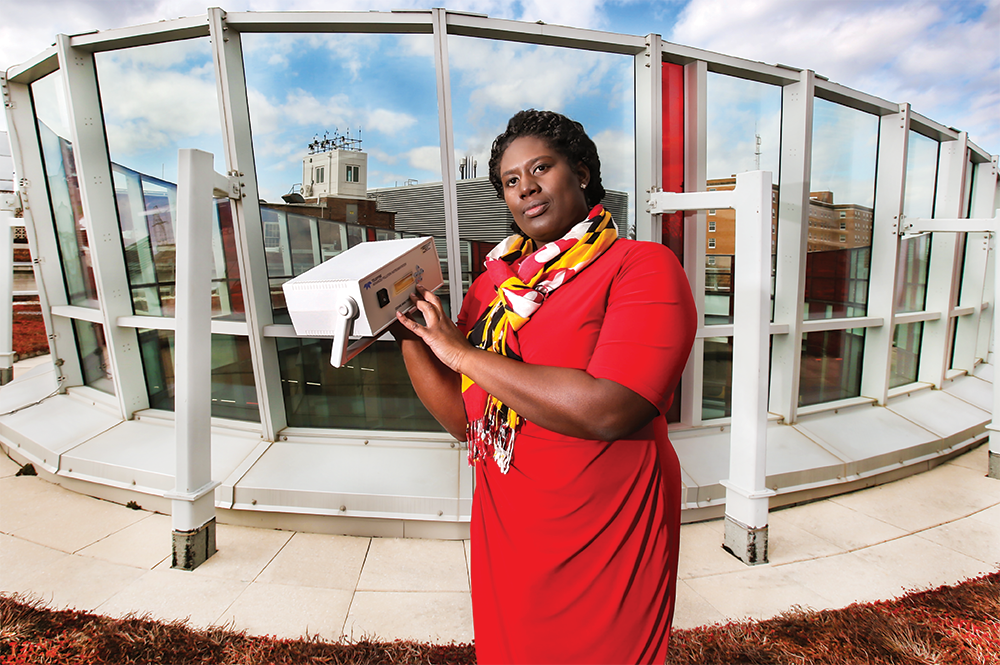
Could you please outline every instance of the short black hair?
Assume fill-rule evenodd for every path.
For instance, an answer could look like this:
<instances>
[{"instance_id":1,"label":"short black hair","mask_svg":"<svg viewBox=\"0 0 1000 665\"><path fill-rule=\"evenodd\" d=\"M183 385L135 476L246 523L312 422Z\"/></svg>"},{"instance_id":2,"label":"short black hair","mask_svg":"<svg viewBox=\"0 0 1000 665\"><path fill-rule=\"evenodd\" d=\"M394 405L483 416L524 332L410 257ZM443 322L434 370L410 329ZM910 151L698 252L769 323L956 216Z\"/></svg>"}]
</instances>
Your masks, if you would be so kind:
<instances>
[{"instance_id":1,"label":"short black hair","mask_svg":"<svg viewBox=\"0 0 1000 665\"><path fill-rule=\"evenodd\" d=\"M546 140L552 148L561 153L574 168L581 162L587 166L590 174L588 183L584 193L588 207L593 207L602 201L605 195L605 190L602 184L599 155L595 143L586 133L581 123L572 120L556 112L529 109L518 112L509 120L506 130L494 140L489 165L489 178L497 192L498 198L503 199L503 184L500 177L500 161L507 147L516 139L527 136L537 137Z\"/></svg>"}]
</instances>

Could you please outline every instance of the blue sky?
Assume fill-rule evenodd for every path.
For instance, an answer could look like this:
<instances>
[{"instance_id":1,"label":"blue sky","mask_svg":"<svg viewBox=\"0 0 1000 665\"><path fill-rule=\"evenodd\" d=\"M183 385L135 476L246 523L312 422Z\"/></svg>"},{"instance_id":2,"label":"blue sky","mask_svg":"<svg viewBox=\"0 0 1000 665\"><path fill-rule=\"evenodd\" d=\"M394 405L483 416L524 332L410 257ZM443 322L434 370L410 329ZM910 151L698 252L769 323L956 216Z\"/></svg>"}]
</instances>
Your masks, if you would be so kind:
<instances>
[{"instance_id":1,"label":"blue sky","mask_svg":"<svg viewBox=\"0 0 1000 665\"><path fill-rule=\"evenodd\" d=\"M915 111L944 124L967 130L972 140L992 154L1000 151L1000 0L745 0L737 4L726 0L525 0L501 3L494 0L468 0L445 3L449 8L507 18L634 34L658 33L669 41L760 61L812 69L822 76L893 102L909 101ZM256 159L264 196L271 199L302 180L300 164L306 142L324 131L363 130L372 185L388 185L411 178L424 182L440 178L431 38L424 36L250 36L245 41ZM453 38L450 42L457 153L474 155L484 176L489 143L512 112L526 106L554 108L582 120L601 148L610 185L624 187L631 177L631 147L623 147L632 130L631 60L620 56L571 53L559 49ZM207 39L99 56L98 62L114 160L169 180L178 147L200 147L220 154L219 123ZM204 3L184 0L40 0L30 3L8 3L0 33L0 66L25 61L51 44L57 32L72 34L204 13ZM751 168L754 131L762 135L761 168L776 168L775 95L721 80L710 83L710 104L741 120L735 138L710 129L710 177ZM424 6L405 0L314 1L310 0L245 0L227 10L383 10ZM724 113L716 126L728 124Z\"/></svg>"}]
</instances>

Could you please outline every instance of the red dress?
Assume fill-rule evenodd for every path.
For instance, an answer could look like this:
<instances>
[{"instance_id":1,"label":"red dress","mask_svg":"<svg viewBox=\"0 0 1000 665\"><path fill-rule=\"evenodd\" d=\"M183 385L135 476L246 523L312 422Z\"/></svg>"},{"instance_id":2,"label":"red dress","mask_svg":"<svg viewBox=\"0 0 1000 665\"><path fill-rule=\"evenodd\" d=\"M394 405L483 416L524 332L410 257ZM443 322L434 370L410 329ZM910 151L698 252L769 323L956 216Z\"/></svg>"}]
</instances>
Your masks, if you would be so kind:
<instances>
[{"instance_id":1,"label":"red dress","mask_svg":"<svg viewBox=\"0 0 1000 665\"><path fill-rule=\"evenodd\" d=\"M477 658L479 663L663 663L666 656L675 593L680 515L680 469L663 417L690 351L696 325L696 311L686 277L673 254L661 245L618 239L601 257L552 294L517 335L524 362L578 368L628 387L658 408L660 415L629 439L606 443L561 435L526 421L517 436L510 471L502 475L492 459L478 461L471 527L472 591ZM467 333L496 293L486 273L473 283L457 321L460 329Z\"/></svg>"}]
</instances>

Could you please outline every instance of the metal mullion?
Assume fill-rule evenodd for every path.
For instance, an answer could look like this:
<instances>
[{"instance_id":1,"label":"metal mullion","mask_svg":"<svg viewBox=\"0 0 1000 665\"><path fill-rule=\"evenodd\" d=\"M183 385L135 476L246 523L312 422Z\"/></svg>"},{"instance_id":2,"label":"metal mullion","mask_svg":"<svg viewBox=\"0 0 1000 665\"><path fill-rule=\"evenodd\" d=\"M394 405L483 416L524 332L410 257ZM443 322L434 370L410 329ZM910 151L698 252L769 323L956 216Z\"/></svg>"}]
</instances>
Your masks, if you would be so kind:
<instances>
[{"instance_id":1,"label":"metal mullion","mask_svg":"<svg viewBox=\"0 0 1000 665\"><path fill-rule=\"evenodd\" d=\"M685 192L705 191L707 175L707 62L697 61L684 66L685 121L684 140L685 159L684 176ZM705 212L700 210L684 213L684 268L694 296L697 328L704 329L705 289L705 255L706 235ZM691 353L682 374L681 413L681 422L693 426L702 424L702 406L704 386L704 338L695 338Z\"/></svg>"},{"instance_id":2,"label":"metal mullion","mask_svg":"<svg viewBox=\"0 0 1000 665\"><path fill-rule=\"evenodd\" d=\"M894 329L896 270L899 257L899 241L898 230L902 215L908 142L910 108L908 104L901 104L898 114L883 117L880 122L876 180L875 205L872 234L871 263L869 278L868 315L884 318L886 325L866 330L862 370L861 395L875 399L878 404L884 405L887 399Z\"/></svg>"},{"instance_id":3,"label":"metal mullion","mask_svg":"<svg viewBox=\"0 0 1000 665\"><path fill-rule=\"evenodd\" d=\"M323 12L223 12L226 24L232 29L242 33L362 33L399 34L430 34L434 31L431 10L413 10L415 11L368 12L333 11Z\"/></svg>"},{"instance_id":4,"label":"metal mullion","mask_svg":"<svg viewBox=\"0 0 1000 665\"><path fill-rule=\"evenodd\" d=\"M117 210L113 178L102 113L95 61L92 53L72 47L68 35L58 35L56 43L65 85L74 158L76 162L83 211L86 221L104 332L107 344L115 390L122 418L130 419L135 412L150 407L136 330L117 327L117 317L132 314L132 303Z\"/></svg>"},{"instance_id":5,"label":"metal mullion","mask_svg":"<svg viewBox=\"0 0 1000 665\"><path fill-rule=\"evenodd\" d=\"M23 208L23 220L31 249L41 309L51 355L60 379L59 391L65 392L67 385L83 385L83 378L79 355L76 351L75 335L72 320L52 316L51 307L69 304L63 277L55 225L49 201L46 175L36 127L29 84L3 80L8 131L16 174L16 189L20 195Z\"/></svg>"},{"instance_id":6,"label":"metal mullion","mask_svg":"<svg viewBox=\"0 0 1000 665\"><path fill-rule=\"evenodd\" d=\"M70 36L70 46L94 53L148 45L179 41L188 39L209 36L209 28L206 15L202 14L197 16L176 18L142 25L117 28Z\"/></svg>"},{"instance_id":7,"label":"metal mullion","mask_svg":"<svg viewBox=\"0 0 1000 665\"><path fill-rule=\"evenodd\" d=\"M815 73L804 69L800 82L784 87L782 92L780 182L777 229L777 258L774 303L774 322L789 325L789 334L774 339L771 354L769 411L782 415L789 424L796 422L799 402L805 286L811 183L811 167Z\"/></svg>"},{"instance_id":8,"label":"metal mullion","mask_svg":"<svg viewBox=\"0 0 1000 665\"><path fill-rule=\"evenodd\" d=\"M982 302L989 304L981 312L977 348L977 357L989 362L989 356L994 353L994 337L996 333L994 326L996 318L996 305L995 298L997 297L995 272L999 269L996 258L998 238L994 235L990 240L991 248L986 264L986 282L983 289ZM982 164L982 186L977 188L977 197L973 199L972 211L974 218L995 216L1000 199L1000 183L998 179L997 157L993 156L990 169ZM991 451L997 450L995 446L991 445Z\"/></svg>"},{"instance_id":9,"label":"metal mullion","mask_svg":"<svg viewBox=\"0 0 1000 665\"><path fill-rule=\"evenodd\" d=\"M647 36L647 49L634 57L635 101L635 189L637 198L656 189L663 188L663 160L662 43L659 35L651 34ZM650 214L648 206L636 205L636 239L662 243L662 216Z\"/></svg>"},{"instance_id":10,"label":"metal mullion","mask_svg":"<svg viewBox=\"0 0 1000 665\"><path fill-rule=\"evenodd\" d=\"M287 424L280 382L280 368L275 340L262 335L262 328L273 323L268 276L252 142L240 33L227 26L225 11L213 7L209 12L209 19L226 161L229 175L238 176L242 197L231 201L238 252L238 257L253 370L260 411L262 439L276 441L277 434Z\"/></svg>"},{"instance_id":11,"label":"metal mullion","mask_svg":"<svg viewBox=\"0 0 1000 665\"><path fill-rule=\"evenodd\" d=\"M439 121L440 148L444 204L450 305L453 319L459 313L464 295L463 290L460 233L457 204L457 184L450 83L450 69L448 57L447 11L442 9L432 9L434 32L434 50Z\"/></svg>"},{"instance_id":12,"label":"metal mullion","mask_svg":"<svg viewBox=\"0 0 1000 665\"><path fill-rule=\"evenodd\" d=\"M948 369L953 329L948 315L957 302L960 275L959 270L965 234L949 233L934 233L931 237L930 260L926 282L925 311L940 313L939 318L924 322L918 361L917 381L933 384L935 388L941 388ZM958 140L946 142L940 145L934 218L962 218L964 210L965 183L967 160L966 133L962 132Z\"/></svg>"},{"instance_id":13,"label":"metal mullion","mask_svg":"<svg viewBox=\"0 0 1000 665\"><path fill-rule=\"evenodd\" d=\"M452 12L447 12L446 21L447 33L462 36L508 41L635 56L642 53L646 49L645 38L629 35L538 23L529 23L504 19L495 19L480 15Z\"/></svg>"}]
</instances>

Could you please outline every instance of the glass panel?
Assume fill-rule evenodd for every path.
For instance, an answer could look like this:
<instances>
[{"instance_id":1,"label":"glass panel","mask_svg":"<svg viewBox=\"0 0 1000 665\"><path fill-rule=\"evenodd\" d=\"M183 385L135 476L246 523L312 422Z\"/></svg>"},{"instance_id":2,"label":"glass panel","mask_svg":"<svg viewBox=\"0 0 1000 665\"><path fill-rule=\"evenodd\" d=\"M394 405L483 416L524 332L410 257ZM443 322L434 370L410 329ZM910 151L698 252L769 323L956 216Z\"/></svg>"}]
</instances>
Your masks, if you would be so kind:
<instances>
[{"instance_id":1,"label":"glass panel","mask_svg":"<svg viewBox=\"0 0 1000 665\"><path fill-rule=\"evenodd\" d=\"M87 385L107 393L115 394L115 388L111 371L111 362L103 327L102 325L81 320L73 320L74 329L76 336L84 382Z\"/></svg>"},{"instance_id":2,"label":"glass panel","mask_svg":"<svg viewBox=\"0 0 1000 665\"><path fill-rule=\"evenodd\" d=\"M99 304L88 232L83 212L81 195L72 146L61 71L58 71L30 84L48 191L69 303L73 305L98 308Z\"/></svg>"},{"instance_id":3,"label":"glass panel","mask_svg":"<svg viewBox=\"0 0 1000 665\"><path fill-rule=\"evenodd\" d=\"M703 396L702 405L702 418L706 420L731 416L732 398L732 369L733 337L712 337L705 339L704 350Z\"/></svg>"},{"instance_id":4,"label":"glass panel","mask_svg":"<svg viewBox=\"0 0 1000 665\"><path fill-rule=\"evenodd\" d=\"M175 278L175 231L178 149L195 148L215 154L214 170L226 171L209 39L195 39L99 53L95 55L121 229L135 314L173 317ZM231 209L227 200L217 201L210 238L213 260L213 317L234 320L245 320Z\"/></svg>"},{"instance_id":5,"label":"glass panel","mask_svg":"<svg viewBox=\"0 0 1000 665\"><path fill-rule=\"evenodd\" d=\"M918 365L924 322L918 322L907 324L900 324L895 326L891 362L889 387L891 388L915 382L917 378Z\"/></svg>"},{"instance_id":6,"label":"glass panel","mask_svg":"<svg viewBox=\"0 0 1000 665\"><path fill-rule=\"evenodd\" d=\"M864 345L865 329L859 329L827 331L803 334L800 383L799 404L803 406L859 396L861 383L861 360Z\"/></svg>"},{"instance_id":7,"label":"glass panel","mask_svg":"<svg viewBox=\"0 0 1000 665\"><path fill-rule=\"evenodd\" d=\"M329 363L331 339L279 338L277 342L282 385L288 426L308 427L441 432L442 428L426 410L414 392L394 342L378 341L341 368L333 368Z\"/></svg>"},{"instance_id":8,"label":"glass panel","mask_svg":"<svg viewBox=\"0 0 1000 665\"><path fill-rule=\"evenodd\" d=\"M933 218L939 143L911 130L909 134L903 211L904 217ZM897 313L924 310L931 243L931 234L918 237L901 240L897 268L895 309Z\"/></svg>"},{"instance_id":9,"label":"glass panel","mask_svg":"<svg viewBox=\"0 0 1000 665\"><path fill-rule=\"evenodd\" d=\"M446 279L448 258L444 252L444 197L441 175L436 81L432 35L324 34L256 34L243 34L242 41L256 164L270 293L275 323L290 323L281 287L285 281L362 242L421 235L435 236ZM417 400L394 342L378 342L356 358L349 367L335 369L329 365L330 339L277 339L287 419L290 426L443 431ZM446 303L449 297L447 284L436 292Z\"/></svg>"},{"instance_id":10,"label":"glass panel","mask_svg":"<svg viewBox=\"0 0 1000 665\"><path fill-rule=\"evenodd\" d=\"M615 218L621 236L634 236L635 179L634 174L634 59L630 56L573 50L550 46L493 41L452 35L449 40L455 146L460 158L458 189L459 236L470 243L470 261L467 274L470 281L483 272L482 256L511 233L512 216L489 180L489 162L493 139L504 131L511 116L519 110L531 108L559 112L580 123L597 147L601 162L601 179L606 192L603 203Z\"/></svg>"},{"instance_id":11,"label":"glass panel","mask_svg":"<svg viewBox=\"0 0 1000 665\"><path fill-rule=\"evenodd\" d=\"M244 421L259 422L259 412L248 338L244 337L212 334L212 380L211 393L212 399L211 416ZM143 364L151 408L174 411L174 331L139 329L139 339Z\"/></svg>"},{"instance_id":12,"label":"glass panel","mask_svg":"<svg viewBox=\"0 0 1000 665\"><path fill-rule=\"evenodd\" d=\"M711 191L735 189L735 174L759 169L770 171L775 194L772 198L772 257L775 253L780 143L781 87L740 79L709 72L707 82L707 188ZM706 255L706 298L714 301L710 313L706 302L706 324L732 323L732 281L735 268L735 211L731 209L718 209L707 213L707 220L716 222L715 231L707 234ZM773 268L771 294L773 299Z\"/></svg>"},{"instance_id":13,"label":"glass panel","mask_svg":"<svg viewBox=\"0 0 1000 665\"><path fill-rule=\"evenodd\" d=\"M879 125L878 117L817 98L814 105L813 144L807 251L804 319L819 319L864 316L866 312L874 209L874 194Z\"/></svg>"}]
</instances>

